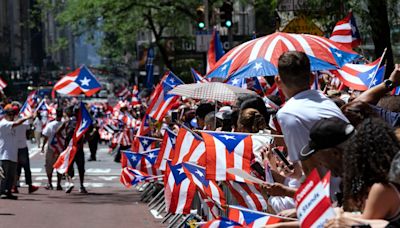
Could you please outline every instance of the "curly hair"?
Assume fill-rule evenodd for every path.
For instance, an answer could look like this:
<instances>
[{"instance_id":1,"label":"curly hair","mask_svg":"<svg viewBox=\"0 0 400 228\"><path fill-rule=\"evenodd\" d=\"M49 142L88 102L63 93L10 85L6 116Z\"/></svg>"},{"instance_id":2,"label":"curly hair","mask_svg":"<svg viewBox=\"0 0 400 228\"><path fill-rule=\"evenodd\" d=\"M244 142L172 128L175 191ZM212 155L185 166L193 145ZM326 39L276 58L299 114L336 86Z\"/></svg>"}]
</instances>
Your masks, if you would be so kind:
<instances>
[{"instance_id":1,"label":"curly hair","mask_svg":"<svg viewBox=\"0 0 400 228\"><path fill-rule=\"evenodd\" d=\"M385 122L379 118L367 118L357 127L357 132L349 141L348 147L345 150L343 156L343 164L344 176L343 180L344 194L344 203L345 209L355 210L359 210L363 207L365 200L368 195L370 187L375 183L381 183L385 184L389 182L388 175L393 158L400 148L400 146L392 128Z\"/></svg>"}]
</instances>

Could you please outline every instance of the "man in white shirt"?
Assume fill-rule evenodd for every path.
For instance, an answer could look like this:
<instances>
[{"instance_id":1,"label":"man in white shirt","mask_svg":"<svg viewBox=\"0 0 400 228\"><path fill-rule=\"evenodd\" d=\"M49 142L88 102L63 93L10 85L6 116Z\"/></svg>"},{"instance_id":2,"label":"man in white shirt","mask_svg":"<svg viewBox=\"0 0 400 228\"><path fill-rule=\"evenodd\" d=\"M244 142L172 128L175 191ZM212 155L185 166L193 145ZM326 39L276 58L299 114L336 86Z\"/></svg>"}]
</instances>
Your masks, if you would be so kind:
<instances>
[{"instance_id":1,"label":"man in white shirt","mask_svg":"<svg viewBox=\"0 0 400 228\"><path fill-rule=\"evenodd\" d=\"M15 114L17 114L10 103L4 107L5 116L0 122L0 165L3 169L5 178L1 180L0 189L0 199L18 199L17 196L12 195L11 189L16 177L18 154L18 149L16 145L16 133L15 128L21 124L25 121L31 118L31 115L13 122Z\"/></svg>"},{"instance_id":2,"label":"man in white shirt","mask_svg":"<svg viewBox=\"0 0 400 228\"><path fill-rule=\"evenodd\" d=\"M25 174L25 181L28 186L28 190L29 194L30 194L38 190L37 186L32 185L32 179L30 167L29 151L27 146L27 142L26 133L30 126L28 122L26 120L24 123L15 128L16 132L16 143L18 150L17 176L17 180L18 182L21 174L22 168L24 168ZM16 185L14 185L13 192L18 194L18 190Z\"/></svg>"},{"instance_id":3,"label":"man in white shirt","mask_svg":"<svg viewBox=\"0 0 400 228\"><path fill-rule=\"evenodd\" d=\"M44 141L42 147L42 152L43 154L45 150L46 151L45 156L45 166L46 172L48 179L48 183L46 187L44 187L48 190L53 190L52 179L52 174L54 169L53 166L55 162L56 162L59 155L51 148L51 143L56 135L61 133L57 132L59 128L62 124L63 110L61 109L57 109L56 114L56 119L46 124L45 128L44 128L42 133L44 137ZM62 190L61 183L61 174L57 173L57 190ZM47 143L47 148L46 146Z\"/></svg>"},{"instance_id":4,"label":"man in white shirt","mask_svg":"<svg viewBox=\"0 0 400 228\"><path fill-rule=\"evenodd\" d=\"M347 119L336 105L320 91L314 90L310 90L310 85L313 80L311 75L309 59L305 53L294 51L290 51L281 55L278 62L278 67L279 75L275 77L275 81L288 100L284 106L278 111L277 118L284 136L284 140L288 150L288 156L293 163L295 168L291 176L298 179L302 176L302 170L299 161L299 154L301 150L309 141L309 132L312 126L319 120L323 118L337 117L347 122Z\"/></svg>"}]
</instances>

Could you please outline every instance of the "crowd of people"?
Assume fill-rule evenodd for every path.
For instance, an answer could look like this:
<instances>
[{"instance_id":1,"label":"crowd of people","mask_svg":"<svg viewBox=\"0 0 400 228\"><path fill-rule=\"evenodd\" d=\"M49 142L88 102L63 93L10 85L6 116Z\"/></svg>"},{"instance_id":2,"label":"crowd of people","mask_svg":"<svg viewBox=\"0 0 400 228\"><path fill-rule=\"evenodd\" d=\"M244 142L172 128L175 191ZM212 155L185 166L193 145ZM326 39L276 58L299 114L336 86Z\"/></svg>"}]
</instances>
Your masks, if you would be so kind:
<instances>
[{"instance_id":1,"label":"crowd of people","mask_svg":"<svg viewBox=\"0 0 400 228\"><path fill-rule=\"evenodd\" d=\"M316 168L321 178L331 171L330 196L332 205L337 208L337 217L328 221L324 226L331 227L349 227L353 225L368 224L372 227L395 227L400 225L400 130L400 97L387 95L396 87L400 85L400 65L396 65L389 78L382 83L361 93L352 92L348 90L337 91L331 88L329 83L322 83L322 91L309 88L314 81L308 57L302 52L286 52L279 58L278 67L279 74L274 79L282 94L270 94L263 96L255 95L241 96L235 104L181 98L174 104L161 123L149 121L148 136L162 139L166 129L176 132L183 126L194 131L201 130L268 134L276 136L272 144L266 145L253 151L252 166L256 177L269 182L262 186L262 193L268 204L267 212L284 217L296 218L295 193L307 176ZM5 117L0 121L0 165L2 169L1 199L16 199L17 181L24 167L29 193L35 192L38 188L32 185L25 134L27 126L34 125L34 133L37 145L45 155L45 164L48 181L46 189L53 189L52 181L53 167L60 151L55 151L51 146L51 141L63 139L65 148L72 136L76 125L76 104L70 101L61 101L66 102L59 106L45 125L38 113L21 118L17 116L19 106L10 104L4 106ZM78 151L74 160L77 165L80 181L80 192L87 193L84 184L84 169L85 161L83 149L84 142L88 142L91 154L89 160L95 162L98 143L105 140L115 155L114 161L124 163L121 151L132 148L137 132L145 115L149 96L143 96L141 101L121 101L113 107L103 104L87 104L95 123L78 145ZM271 225L267 227L299 227L299 221L289 221ZM72 167L66 176L69 183L65 192L70 193L74 185L71 179L74 175ZM63 190L61 185L62 175L58 174L56 190Z\"/></svg>"}]
</instances>

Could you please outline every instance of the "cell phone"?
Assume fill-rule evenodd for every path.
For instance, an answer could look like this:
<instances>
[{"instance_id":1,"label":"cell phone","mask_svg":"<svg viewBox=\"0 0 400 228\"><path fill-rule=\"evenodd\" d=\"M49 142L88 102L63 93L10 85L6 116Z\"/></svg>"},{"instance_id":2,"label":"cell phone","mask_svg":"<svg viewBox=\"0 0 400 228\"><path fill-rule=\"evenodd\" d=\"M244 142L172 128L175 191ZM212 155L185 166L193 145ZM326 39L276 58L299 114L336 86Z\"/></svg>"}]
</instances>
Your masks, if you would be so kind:
<instances>
[{"instance_id":1,"label":"cell phone","mask_svg":"<svg viewBox=\"0 0 400 228\"><path fill-rule=\"evenodd\" d=\"M276 148L272 148L272 151L278 156L281 161L283 161L286 166L291 170L295 169L294 168L293 164L292 164L287 160L285 155L280 150Z\"/></svg>"},{"instance_id":2,"label":"cell phone","mask_svg":"<svg viewBox=\"0 0 400 228\"><path fill-rule=\"evenodd\" d=\"M372 227L368 224L360 224L356 225L351 225L351 228L370 228Z\"/></svg>"},{"instance_id":3,"label":"cell phone","mask_svg":"<svg viewBox=\"0 0 400 228\"><path fill-rule=\"evenodd\" d=\"M265 171L263 167L262 167L260 163L256 162L254 162L251 166L251 168L257 172L261 177L265 176Z\"/></svg>"}]
</instances>

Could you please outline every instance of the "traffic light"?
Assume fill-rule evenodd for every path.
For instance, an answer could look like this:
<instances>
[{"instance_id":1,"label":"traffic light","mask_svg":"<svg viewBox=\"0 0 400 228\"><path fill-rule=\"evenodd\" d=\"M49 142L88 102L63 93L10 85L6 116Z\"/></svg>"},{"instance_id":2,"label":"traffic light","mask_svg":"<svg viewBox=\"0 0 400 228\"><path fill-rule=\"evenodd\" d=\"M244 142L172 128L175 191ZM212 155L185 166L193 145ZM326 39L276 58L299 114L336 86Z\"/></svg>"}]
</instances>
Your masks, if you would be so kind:
<instances>
[{"instance_id":1,"label":"traffic light","mask_svg":"<svg viewBox=\"0 0 400 228\"><path fill-rule=\"evenodd\" d=\"M197 16L196 18L197 28L201 30L205 29L205 21L204 6L199 6L196 10L196 16Z\"/></svg>"},{"instance_id":2,"label":"traffic light","mask_svg":"<svg viewBox=\"0 0 400 228\"><path fill-rule=\"evenodd\" d=\"M229 28L231 27L233 23L232 24L232 19L233 5L231 1L224 1L224 2L220 9L220 12L221 26Z\"/></svg>"}]
</instances>

